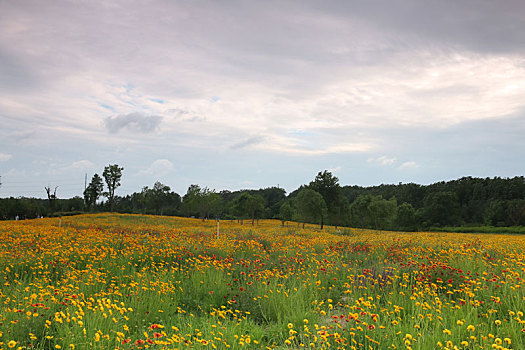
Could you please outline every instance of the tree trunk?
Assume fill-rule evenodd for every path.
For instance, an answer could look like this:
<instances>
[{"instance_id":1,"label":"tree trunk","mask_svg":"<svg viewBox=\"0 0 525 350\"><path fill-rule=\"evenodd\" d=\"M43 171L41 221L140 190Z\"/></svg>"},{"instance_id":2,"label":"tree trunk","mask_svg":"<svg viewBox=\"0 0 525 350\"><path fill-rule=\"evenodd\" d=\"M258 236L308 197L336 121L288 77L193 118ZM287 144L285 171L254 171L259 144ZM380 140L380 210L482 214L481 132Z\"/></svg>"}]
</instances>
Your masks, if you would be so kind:
<instances>
[{"instance_id":1,"label":"tree trunk","mask_svg":"<svg viewBox=\"0 0 525 350\"><path fill-rule=\"evenodd\" d=\"M325 217L321 216L321 225L320 229L323 230L324 224L324 218Z\"/></svg>"}]
</instances>

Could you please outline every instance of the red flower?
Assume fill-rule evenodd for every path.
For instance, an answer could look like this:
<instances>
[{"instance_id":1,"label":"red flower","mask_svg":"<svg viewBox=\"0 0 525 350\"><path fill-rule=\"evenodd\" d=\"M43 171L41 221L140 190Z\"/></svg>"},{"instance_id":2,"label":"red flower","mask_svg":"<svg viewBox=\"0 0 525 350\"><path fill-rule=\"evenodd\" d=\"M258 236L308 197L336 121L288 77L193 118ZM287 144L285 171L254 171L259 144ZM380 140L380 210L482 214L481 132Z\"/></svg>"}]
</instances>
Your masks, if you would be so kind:
<instances>
[{"instance_id":1,"label":"red flower","mask_svg":"<svg viewBox=\"0 0 525 350\"><path fill-rule=\"evenodd\" d=\"M129 339L126 339L122 340L122 344L126 344L132 341L130 340L132 339L127 338Z\"/></svg>"},{"instance_id":2,"label":"red flower","mask_svg":"<svg viewBox=\"0 0 525 350\"><path fill-rule=\"evenodd\" d=\"M137 339L139 340L136 340L134 344L137 346L142 345L146 344L144 343L146 342L142 339Z\"/></svg>"},{"instance_id":3,"label":"red flower","mask_svg":"<svg viewBox=\"0 0 525 350\"><path fill-rule=\"evenodd\" d=\"M159 338L163 336L161 333L155 332L154 335L155 338Z\"/></svg>"}]
</instances>

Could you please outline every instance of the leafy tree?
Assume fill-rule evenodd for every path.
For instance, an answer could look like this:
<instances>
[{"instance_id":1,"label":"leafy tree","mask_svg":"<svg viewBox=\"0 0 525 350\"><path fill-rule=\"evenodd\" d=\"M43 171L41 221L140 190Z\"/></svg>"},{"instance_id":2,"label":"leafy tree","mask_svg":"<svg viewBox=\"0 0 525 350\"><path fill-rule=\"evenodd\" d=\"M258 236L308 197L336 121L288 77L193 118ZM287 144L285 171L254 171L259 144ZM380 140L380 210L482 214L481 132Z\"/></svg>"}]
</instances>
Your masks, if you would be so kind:
<instances>
[{"instance_id":1,"label":"leafy tree","mask_svg":"<svg viewBox=\"0 0 525 350\"><path fill-rule=\"evenodd\" d=\"M254 222L257 216L258 219L260 216L264 211L264 209L265 201L263 197L259 195L249 195L249 196L245 202L246 209L245 207L245 209L249 216L252 220L252 227L254 224Z\"/></svg>"},{"instance_id":2,"label":"leafy tree","mask_svg":"<svg viewBox=\"0 0 525 350\"><path fill-rule=\"evenodd\" d=\"M98 174L94 174L91 181L87 187L84 191L84 201L86 205L88 210L90 210L91 206L95 207L96 202L103 192L103 180Z\"/></svg>"},{"instance_id":3,"label":"leafy tree","mask_svg":"<svg viewBox=\"0 0 525 350\"><path fill-rule=\"evenodd\" d=\"M397 202L395 198L388 200L383 199L382 196L374 196L368 206L368 211L371 219L372 219L375 229L386 229L395 216L397 207Z\"/></svg>"},{"instance_id":4,"label":"leafy tree","mask_svg":"<svg viewBox=\"0 0 525 350\"><path fill-rule=\"evenodd\" d=\"M355 200L350 206L350 213L351 221L352 225L362 228L369 227L371 220L369 210L369 205L374 197L370 194L365 195L359 195Z\"/></svg>"},{"instance_id":5,"label":"leafy tree","mask_svg":"<svg viewBox=\"0 0 525 350\"><path fill-rule=\"evenodd\" d=\"M116 188L120 186L120 182L122 175L123 167L119 167L116 163L112 165L109 165L105 167L103 174L106 184L108 188L108 191L104 193L104 196L108 198L109 203L110 207L110 212L113 212L114 204L114 196Z\"/></svg>"},{"instance_id":6,"label":"leafy tree","mask_svg":"<svg viewBox=\"0 0 525 350\"><path fill-rule=\"evenodd\" d=\"M156 181L152 189L145 187L143 190L145 199L148 207L153 208L156 215L162 214L161 210L167 203L170 197L170 187L161 183L162 182Z\"/></svg>"},{"instance_id":7,"label":"leafy tree","mask_svg":"<svg viewBox=\"0 0 525 350\"><path fill-rule=\"evenodd\" d=\"M512 226L525 225L525 200L521 199L514 199L507 202L507 224Z\"/></svg>"},{"instance_id":8,"label":"leafy tree","mask_svg":"<svg viewBox=\"0 0 525 350\"><path fill-rule=\"evenodd\" d=\"M286 222L292 220L294 212L292 207L288 201L284 203L283 203L280 208L280 218L282 222L282 226L284 226Z\"/></svg>"},{"instance_id":9,"label":"leafy tree","mask_svg":"<svg viewBox=\"0 0 525 350\"><path fill-rule=\"evenodd\" d=\"M484 221L485 225L498 226L504 226L507 217L506 206L504 201L500 200L494 200L496 201L491 201L487 208L485 209L484 214Z\"/></svg>"},{"instance_id":10,"label":"leafy tree","mask_svg":"<svg viewBox=\"0 0 525 350\"><path fill-rule=\"evenodd\" d=\"M251 218L252 222L252 225L254 225L255 218L260 216L264 210L264 206L265 202L263 197L258 195L252 195L247 192L244 192L237 196L233 202L232 207L233 214L239 218L242 225L244 218Z\"/></svg>"},{"instance_id":11,"label":"leafy tree","mask_svg":"<svg viewBox=\"0 0 525 350\"><path fill-rule=\"evenodd\" d=\"M440 191L438 192L431 193L425 197L423 215L427 225L445 226L450 225L456 225L461 222L460 209L456 192L446 191Z\"/></svg>"},{"instance_id":12,"label":"leafy tree","mask_svg":"<svg viewBox=\"0 0 525 350\"><path fill-rule=\"evenodd\" d=\"M233 215L237 217L241 224L243 224L243 221L245 217L247 217L246 203L250 197L251 196L248 192L243 192L235 198L232 202L231 207L231 211Z\"/></svg>"},{"instance_id":13,"label":"leafy tree","mask_svg":"<svg viewBox=\"0 0 525 350\"><path fill-rule=\"evenodd\" d=\"M305 221L311 221L316 222L320 221L321 229L323 229L324 225L324 220L327 214L327 206L321 194L311 189L308 188L301 190L295 199L297 210L299 217L303 223L303 229Z\"/></svg>"},{"instance_id":14,"label":"leafy tree","mask_svg":"<svg viewBox=\"0 0 525 350\"><path fill-rule=\"evenodd\" d=\"M309 183L309 188L321 194L326 204L328 214L330 221L334 224L338 223L342 218L341 214L345 211L343 207L345 203L343 193L339 183L339 179L330 172L326 170L322 172L319 172L313 181Z\"/></svg>"},{"instance_id":15,"label":"leafy tree","mask_svg":"<svg viewBox=\"0 0 525 350\"><path fill-rule=\"evenodd\" d=\"M199 185L192 184L188 189L186 194L183 198L183 210L189 215L193 214L197 214L201 217L203 221L213 213L217 213L218 207L221 201L221 196L213 190L210 190L206 187L201 189Z\"/></svg>"},{"instance_id":16,"label":"leafy tree","mask_svg":"<svg viewBox=\"0 0 525 350\"><path fill-rule=\"evenodd\" d=\"M411 204L407 203L400 204L397 209L396 224L396 228L403 230L411 231L415 230L417 225L416 218L416 213L414 208Z\"/></svg>"}]
</instances>

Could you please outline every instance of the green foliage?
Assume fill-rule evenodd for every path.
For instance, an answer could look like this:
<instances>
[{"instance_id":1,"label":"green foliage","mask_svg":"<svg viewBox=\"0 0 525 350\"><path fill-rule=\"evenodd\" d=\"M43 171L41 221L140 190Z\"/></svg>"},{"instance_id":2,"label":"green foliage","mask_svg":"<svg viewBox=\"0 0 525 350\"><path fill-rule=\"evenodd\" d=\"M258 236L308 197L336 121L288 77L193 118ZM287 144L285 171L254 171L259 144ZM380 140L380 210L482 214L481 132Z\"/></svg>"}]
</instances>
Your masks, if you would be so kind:
<instances>
[{"instance_id":1,"label":"green foliage","mask_svg":"<svg viewBox=\"0 0 525 350\"><path fill-rule=\"evenodd\" d=\"M264 212L265 201L263 197L259 195L252 195L247 192L245 192L240 195L236 197L232 204L232 211L241 221L245 218L251 218L252 222L253 226L255 219L261 217Z\"/></svg>"},{"instance_id":2,"label":"green foliage","mask_svg":"<svg viewBox=\"0 0 525 350\"><path fill-rule=\"evenodd\" d=\"M283 203L280 208L280 218L282 221L282 225L284 226L286 222L286 221L290 221L293 219L294 211L292 207L288 201L284 203Z\"/></svg>"},{"instance_id":3,"label":"green foliage","mask_svg":"<svg viewBox=\"0 0 525 350\"><path fill-rule=\"evenodd\" d=\"M192 184L188 189L186 194L183 198L182 208L186 215L195 215L199 216L204 220L214 215L218 215L218 209L221 202L221 196L214 191L206 187L202 189L199 185Z\"/></svg>"},{"instance_id":4,"label":"green foliage","mask_svg":"<svg viewBox=\"0 0 525 350\"><path fill-rule=\"evenodd\" d=\"M301 190L295 199L295 202L297 210L298 217L303 223L303 227L305 222L320 222L322 230L327 213L327 207L325 202L322 196L317 192L308 188L304 188L306 189Z\"/></svg>"},{"instance_id":5,"label":"green foliage","mask_svg":"<svg viewBox=\"0 0 525 350\"><path fill-rule=\"evenodd\" d=\"M109 165L104 168L103 176L105 180L108 190L108 191L103 194L108 198L110 207L110 211L113 212L114 206L114 198L115 190L121 185L120 182L122 175L123 167L119 167L116 163L112 165Z\"/></svg>"},{"instance_id":6,"label":"green foliage","mask_svg":"<svg viewBox=\"0 0 525 350\"><path fill-rule=\"evenodd\" d=\"M360 195L350 207L351 223L356 226L363 228L369 228L384 229L392 227L393 221L394 221L397 209L397 203L395 198L388 200L383 199L380 195L376 196L372 195Z\"/></svg>"},{"instance_id":7,"label":"green foliage","mask_svg":"<svg viewBox=\"0 0 525 350\"><path fill-rule=\"evenodd\" d=\"M341 225L345 223L348 210L348 201L344 196L341 188L339 184L339 179L330 172L326 170L322 172L319 172L313 181L307 186L311 189L321 194L327 206L327 210L328 222L335 225Z\"/></svg>"},{"instance_id":8,"label":"green foliage","mask_svg":"<svg viewBox=\"0 0 525 350\"><path fill-rule=\"evenodd\" d=\"M398 229L408 231L415 231L417 228L417 223L416 214L415 210L411 204L407 203L404 203L397 207L397 214L395 222Z\"/></svg>"},{"instance_id":9,"label":"green foliage","mask_svg":"<svg viewBox=\"0 0 525 350\"><path fill-rule=\"evenodd\" d=\"M460 213L460 208L458 200L458 196L456 193L449 191L441 191L439 192L432 193L425 197L425 205L423 215L426 224L430 226L435 225L439 226L456 225L461 222Z\"/></svg>"},{"instance_id":10,"label":"green foliage","mask_svg":"<svg viewBox=\"0 0 525 350\"><path fill-rule=\"evenodd\" d=\"M103 185L103 180L99 175L95 173L92 178L90 183L84 191L84 201L86 205L89 211L92 207L94 208L99 197L102 195L104 186Z\"/></svg>"}]
</instances>

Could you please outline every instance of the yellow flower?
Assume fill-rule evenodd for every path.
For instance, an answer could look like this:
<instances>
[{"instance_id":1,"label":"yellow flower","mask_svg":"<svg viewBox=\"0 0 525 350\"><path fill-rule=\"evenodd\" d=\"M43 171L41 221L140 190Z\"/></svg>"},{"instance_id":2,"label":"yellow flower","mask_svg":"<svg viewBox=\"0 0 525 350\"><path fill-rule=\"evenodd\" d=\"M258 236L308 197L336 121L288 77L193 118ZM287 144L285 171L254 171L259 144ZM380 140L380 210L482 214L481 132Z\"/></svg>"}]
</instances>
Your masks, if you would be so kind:
<instances>
[{"instance_id":1,"label":"yellow flower","mask_svg":"<svg viewBox=\"0 0 525 350\"><path fill-rule=\"evenodd\" d=\"M443 332L444 334L451 335L451 331L447 329L444 329Z\"/></svg>"},{"instance_id":2,"label":"yellow flower","mask_svg":"<svg viewBox=\"0 0 525 350\"><path fill-rule=\"evenodd\" d=\"M12 340L9 342L8 343L8 347L11 348L12 348L16 346L16 342Z\"/></svg>"},{"instance_id":3,"label":"yellow flower","mask_svg":"<svg viewBox=\"0 0 525 350\"><path fill-rule=\"evenodd\" d=\"M460 344L465 347L466 347L470 344L466 341L462 341Z\"/></svg>"},{"instance_id":4,"label":"yellow flower","mask_svg":"<svg viewBox=\"0 0 525 350\"><path fill-rule=\"evenodd\" d=\"M289 329L292 329L293 328L293 324L292 323L288 323L288 325L287 325Z\"/></svg>"},{"instance_id":5,"label":"yellow flower","mask_svg":"<svg viewBox=\"0 0 525 350\"><path fill-rule=\"evenodd\" d=\"M510 345L512 343L510 338L504 338L504 341L508 344Z\"/></svg>"},{"instance_id":6,"label":"yellow flower","mask_svg":"<svg viewBox=\"0 0 525 350\"><path fill-rule=\"evenodd\" d=\"M501 324L501 321L499 320L495 320L495 324L498 326L502 325Z\"/></svg>"},{"instance_id":7,"label":"yellow flower","mask_svg":"<svg viewBox=\"0 0 525 350\"><path fill-rule=\"evenodd\" d=\"M100 341L100 334L98 333L96 333L94 339L95 337L95 341L98 341L96 342Z\"/></svg>"},{"instance_id":8,"label":"yellow flower","mask_svg":"<svg viewBox=\"0 0 525 350\"><path fill-rule=\"evenodd\" d=\"M476 330L474 329L476 328L472 325L469 325L467 328L467 330L472 331Z\"/></svg>"}]
</instances>

